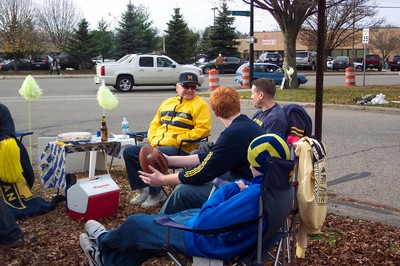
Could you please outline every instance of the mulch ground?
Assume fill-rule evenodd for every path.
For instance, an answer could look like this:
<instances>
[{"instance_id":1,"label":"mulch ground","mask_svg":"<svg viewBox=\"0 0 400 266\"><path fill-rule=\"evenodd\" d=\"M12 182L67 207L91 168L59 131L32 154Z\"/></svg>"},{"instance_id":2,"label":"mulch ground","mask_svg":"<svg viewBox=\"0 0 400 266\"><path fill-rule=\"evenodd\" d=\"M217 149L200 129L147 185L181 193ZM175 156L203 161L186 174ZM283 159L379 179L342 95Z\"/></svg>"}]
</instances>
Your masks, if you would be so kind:
<instances>
[{"instance_id":1,"label":"mulch ground","mask_svg":"<svg viewBox=\"0 0 400 266\"><path fill-rule=\"evenodd\" d=\"M296 259L296 265L400 265L400 228L384 224L329 214L326 220L321 234L310 236L305 259ZM78 237L84 230L84 222L70 219L66 213L65 203L60 203L55 210L44 215L19 220L18 223L25 234L36 236L20 248L5 250L0 250L0 265L89 265L87 260L79 245ZM110 174L121 189L120 200L118 213L112 217L98 219L108 228L114 228L121 224L128 216L137 213L157 213L160 208L145 209L130 205L129 201L135 194L130 190L125 171L120 167L115 167ZM49 199L57 192L51 189L44 189L38 178L33 190L34 194ZM168 257L163 257L150 260L144 265L174 265Z\"/></svg>"}]
</instances>

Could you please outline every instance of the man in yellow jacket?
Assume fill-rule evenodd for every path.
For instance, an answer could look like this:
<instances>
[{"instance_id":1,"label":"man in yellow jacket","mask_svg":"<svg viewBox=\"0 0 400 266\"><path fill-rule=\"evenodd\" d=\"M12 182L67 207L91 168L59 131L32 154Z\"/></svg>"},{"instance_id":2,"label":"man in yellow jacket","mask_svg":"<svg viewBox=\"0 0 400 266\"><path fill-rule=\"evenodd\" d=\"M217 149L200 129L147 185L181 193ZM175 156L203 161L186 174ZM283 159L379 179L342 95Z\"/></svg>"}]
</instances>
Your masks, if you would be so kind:
<instances>
[{"instance_id":1,"label":"man in yellow jacket","mask_svg":"<svg viewBox=\"0 0 400 266\"><path fill-rule=\"evenodd\" d=\"M194 73L186 72L180 75L178 83L176 85L177 96L164 100L150 124L148 132L148 141L150 145L156 147L165 154L170 155L178 155L180 143L184 139L197 139L206 137L210 134L211 128L211 116L210 109L206 101L196 94L197 87L199 86L198 78ZM134 190L139 190L139 194L131 200L130 204L140 204L144 208L155 206L166 200L166 196L161 189L147 186L139 177L138 170L141 170L139 160L139 153L142 145L136 145L125 148L123 155L131 188ZM191 143L183 143L182 148L181 155L187 155L193 150L197 148L197 144Z\"/></svg>"}]
</instances>

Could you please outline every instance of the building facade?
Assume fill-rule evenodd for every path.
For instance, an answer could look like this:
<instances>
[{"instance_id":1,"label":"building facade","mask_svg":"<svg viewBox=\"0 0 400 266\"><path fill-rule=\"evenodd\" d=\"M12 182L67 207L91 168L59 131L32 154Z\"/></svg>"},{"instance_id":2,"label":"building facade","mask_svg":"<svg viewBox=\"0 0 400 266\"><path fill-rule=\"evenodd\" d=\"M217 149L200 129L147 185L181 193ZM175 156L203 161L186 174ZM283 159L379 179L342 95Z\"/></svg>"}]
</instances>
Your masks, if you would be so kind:
<instances>
[{"instance_id":1,"label":"building facade","mask_svg":"<svg viewBox=\"0 0 400 266\"><path fill-rule=\"evenodd\" d=\"M279 31L265 31L261 32L255 32L254 35L257 39L257 43L254 44L254 54L255 60L264 52L279 52L284 58L284 39L283 34ZM354 58L362 58L364 54L364 45L362 42L362 32L356 32L354 36L354 48L353 44L345 46L338 47L328 55L335 57L340 56L346 56L353 57L353 48L354 50ZM390 31L390 34L394 34L400 37L400 28L389 28L387 29L384 28L380 29L370 29L369 37L372 42L375 38L385 36L379 33L381 31ZM246 41L245 36L240 41L239 50L245 60L249 60L249 45ZM296 46L296 50L305 50L311 51L317 49L314 47L309 47L301 43L298 37ZM388 58L392 58L396 54L400 54L400 43L398 43L390 53ZM377 54L383 57L381 51L377 50L371 49L371 45L367 45L367 54ZM302 33L300 30L299 37Z\"/></svg>"}]
</instances>

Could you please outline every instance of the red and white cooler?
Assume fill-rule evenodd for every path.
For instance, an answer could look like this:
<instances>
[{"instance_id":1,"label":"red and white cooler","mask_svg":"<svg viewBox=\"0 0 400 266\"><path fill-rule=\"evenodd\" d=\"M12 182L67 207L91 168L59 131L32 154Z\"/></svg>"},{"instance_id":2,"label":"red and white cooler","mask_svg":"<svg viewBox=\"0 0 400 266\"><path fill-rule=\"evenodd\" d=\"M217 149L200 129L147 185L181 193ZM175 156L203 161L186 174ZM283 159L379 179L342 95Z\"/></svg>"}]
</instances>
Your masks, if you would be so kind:
<instances>
[{"instance_id":1,"label":"red and white cooler","mask_svg":"<svg viewBox=\"0 0 400 266\"><path fill-rule=\"evenodd\" d=\"M96 219L113 215L117 212L118 208L120 190L117 184L112 179L110 174L104 174L106 175L95 176L77 180L76 184L71 186L67 191L67 203L68 215L73 219L86 221L92 219Z\"/></svg>"}]
</instances>

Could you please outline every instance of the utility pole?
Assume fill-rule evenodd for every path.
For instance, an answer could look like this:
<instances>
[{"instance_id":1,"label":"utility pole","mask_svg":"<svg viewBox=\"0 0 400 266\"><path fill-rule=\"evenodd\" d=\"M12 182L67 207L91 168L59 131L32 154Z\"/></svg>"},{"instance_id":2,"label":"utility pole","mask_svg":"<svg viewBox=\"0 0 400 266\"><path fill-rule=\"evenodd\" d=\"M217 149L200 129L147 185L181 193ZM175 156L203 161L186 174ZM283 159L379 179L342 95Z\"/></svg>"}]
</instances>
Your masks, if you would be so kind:
<instances>
[{"instance_id":1,"label":"utility pole","mask_svg":"<svg viewBox=\"0 0 400 266\"><path fill-rule=\"evenodd\" d=\"M252 84L254 72L253 66L254 64L254 44L252 41L249 46L249 72L250 78L249 83ZM250 32L249 34L252 38L254 35L254 4L253 0L251 0L250 5Z\"/></svg>"}]
</instances>

